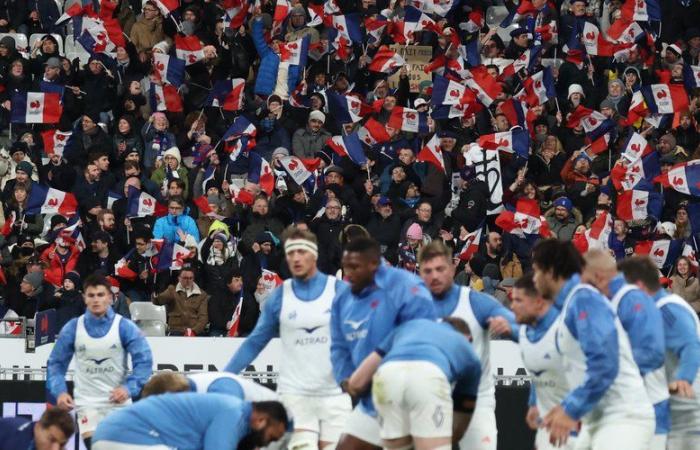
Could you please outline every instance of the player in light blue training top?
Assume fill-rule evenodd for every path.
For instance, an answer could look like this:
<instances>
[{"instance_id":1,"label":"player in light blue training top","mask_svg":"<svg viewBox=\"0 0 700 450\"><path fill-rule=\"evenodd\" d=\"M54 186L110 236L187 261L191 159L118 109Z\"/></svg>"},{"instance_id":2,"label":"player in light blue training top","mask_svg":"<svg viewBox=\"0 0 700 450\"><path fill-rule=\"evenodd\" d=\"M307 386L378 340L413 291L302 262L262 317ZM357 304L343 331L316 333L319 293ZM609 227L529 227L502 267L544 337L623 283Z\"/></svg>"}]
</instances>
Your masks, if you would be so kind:
<instances>
[{"instance_id":1,"label":"player in light blue training top","mask_svg":"<svg viewBox=\"0 0 700 450\"><path fill-rule=\"evenodd\" d=\"M130 450L136 448L147 450L161 450L173 448L181 450L234 450L238 448L248 448L261 447L279 439L285 434L288 419L284 408L281 403L275 401L250 403L225 394L169 393L149 397L111 414L99 424L92 438L94 450Z\"/></svg>"}]
</instances>

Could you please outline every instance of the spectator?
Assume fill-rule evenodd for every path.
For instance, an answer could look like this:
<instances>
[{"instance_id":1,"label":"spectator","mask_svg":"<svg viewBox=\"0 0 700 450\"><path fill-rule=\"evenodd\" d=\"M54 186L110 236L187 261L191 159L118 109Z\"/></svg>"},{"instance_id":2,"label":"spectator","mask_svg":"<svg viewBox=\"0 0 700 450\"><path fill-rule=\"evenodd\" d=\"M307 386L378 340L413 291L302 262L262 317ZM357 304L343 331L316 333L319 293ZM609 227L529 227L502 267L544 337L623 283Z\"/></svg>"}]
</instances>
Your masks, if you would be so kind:
<instances>
[{"instance_id":1,"label":"spectator","mask_svg":"<svg viewBox=\"0 0 700 450\"><path fill-rule=\"evenodd\" d=\"M371 216L367 226L367 230L373 238L379 242L382 256L395 265L397 259L396 252L400 241L401 227L401 220L393 211L392 201L385 197L381 196L377 202L376 211Z\"/></svg>"},{"instance_id":2,"label":"spectator","mask_svg":"<svg viewBox=\"0 0 700 450\"><path fill-rule=\"evenodd\" d=\"M316 153L324 148L327 140L331 138L330 133L323 129L326 118L323 112L319 111L312 111L309 115L307 125L305 129L300 129L295 132L292 138L292 147L294 155L303 158L313 158Z\"/></svg>"},{"instance_id":3,"label":"spectator","mask_svg":"<svg viewBox=\"0 0 700 450\"><path fill-rule=\"evenodd\" d=\"M187 198L188 194L188 171L182 164L182 158L177 147L171 147L163 153L163 163L152 173L151 180L158 185L163 193L167 193L167 181L174 179L181 179L184 183L184 188L182 194L183 197Z\"/></svg>"},{"instance_id":4,"label":"spectator","mask_svg":"<svg viewBox=\"0 0 700 450\"><path fill-rule=\"evenodd\" d=\"M566 197L558 197L553 203L553 207L547 214L547 222L551 231L556 238L562 240L567 241L571 240L578 224L581 222L580 219L576 219L571 200Z\"/></svg>"},{"instance_id":5,"label":"spectator","mask_svg":"<svg viewBox=\"0 0 700 450\"><path fill-rule=\"evenodd\" d=\"M196 242L199 241L199 232L195 221L189 216L185 214L185 202L182 197L174 197L168 200L168 214L164 217L157 219L153 230L153 237L156 239L166 239L170 242L175 242L186 243L188 238L192 239Z\"/></svg>"},{"instance_id":6,"label":"spectator","mask_svg":"<svg viewBox=\"0 0 700 450\"><path fill-rule=\"evenodd\" d=\"M674 273L670 278L671 282L671 291L686 300L696 313L700 313L700 283L697 278L696 274L691 271L691 266L690 261L686 256L682 256L676 261Z\"/></svg>"},{"instance_id":7,"label":"spectator","mask_svg":"<svg viewBox=\"0 0 700 450\"><path fill-rule=\"evenodd\" d=\"M168 314L168 326L170 335L181 336L191 332L198 336L203 335L208 323L208 307L209 295L201 289L195 282L195 271L190 265L182 269L177 279L177 284L168 286L168 288L153 298L153 303L157 305L166 305Z\"/></svg>"},{"instance_id":8,"label":"spectator","mask_svg":"<svg viewBox=\"0 0 700 450\"><path fill-rule=\"evenodd\" d=\"M19 287L20 295L16 300L11 302L8 306L16 312L20 317L33 318L36 312L47 308L50 303L50 299L52 295L52 289L43 283L44 274L40 271L36 272L29 272L23 277Z\"/></svg>"},{"instance_id":9,"label":"spectator","mask_svg":"<svg viewBox=\"0 0 700 450\"><path fill-rule=\"evenodd\" d=\"M452 211L452 217L461 225L471 232L482 226L487 211L490 195L488 185L483 181L477 178L476 168L473 166L465 166L460 173L460 177L464 187L461 194L457 208Z\"/></svg>"},{"instance_id":10,"label":"spectator","mask_svg":"<svg viewBox=\"0 0 700 450\"><path fill-rule=\"evenodd\" d=\"M54 291L53 296L47 300L46 307L56 309L56 329L58 333L68 321L81 315L85 312L85 305L82 293L80 275L76 272L68 272L64 277L62 286Z\"/></svg>"},{"instance_id":11,"label":"spectator","mask_svg":"<svg viewBox=\"0 0 700 450\"><path fill-rule=\"evenodd\" d=\"M242 302L239 319L237 336L246 336L253 330L260 314L261 307L256 300L256 297L249 291L244 289L243 278L239 271L233 270L225 277L225 289L218 292L210 297L209 306L209 318L211 325L210 336L222 336L227 334L232 325L231 321L238 302Z\"/></svg>"},{"instance_id":12,"label":"spectator","mask_svg":"<svg viewBox=\"0 0 700 450\"><path fill-rule=\"evenodd\" d=\"M146 1L141 9L142 15L131 28L130 39L138 52L145 52L151 49L160 42L166 39L163 29L163 19L157 4L153 1Z\"/></svg>"},{"instance_id":13,"label":"spectator","mask_svg":"<svg viewBox=\"0 0 700 450\"><path fill-rule=\"evenodd\" d=\"M240 264L244 284L249 286L254 284L257 279L262 275L264 269L279 274L282 261L282 255L278 248L276 242L277 238L268 231L263 231L256 236L255 241L251 248L251 252L246 252L243 257Z\"/></svg>"},{"instance_id":14,"label":"spectator","mask_svg":"<svg viewBox=\"0 0 700 450\"><path fill-rule=\"evenodd\" d=\"M46 281L56 287L60 287L67 272L75 271L81 251L77 248L75 238L73 238L70 231L62 230L52 244L42 252L40 260L47 266L45 273Z\"/></svg>"},{"instance_id":15,"label":"spectator","mask_svg":"<svg viewBox=\"0 0 700 450\"><path fill-rule=\"evenodd\" d=\"M99 231L92 235L89 252L82 252L78 260L76 267L78 273L83 273L87 274L98 273L104 276L114 273L114 267L120 257L111 249L112 243L112 238L106 231Z\"/></svg>"}]
</instances>

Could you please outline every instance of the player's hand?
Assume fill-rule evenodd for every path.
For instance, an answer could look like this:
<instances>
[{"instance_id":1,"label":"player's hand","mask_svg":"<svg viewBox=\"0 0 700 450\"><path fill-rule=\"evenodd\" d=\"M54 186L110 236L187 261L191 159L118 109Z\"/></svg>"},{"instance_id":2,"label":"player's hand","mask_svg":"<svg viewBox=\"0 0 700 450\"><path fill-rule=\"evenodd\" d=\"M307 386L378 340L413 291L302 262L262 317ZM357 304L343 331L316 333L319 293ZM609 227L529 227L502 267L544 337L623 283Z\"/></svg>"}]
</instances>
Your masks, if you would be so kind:
<instances>
[{"instance_id":1,"label":"player's hand","mask_svg":"<svg viewBox=\"0 0 700 450\"><path fill-rule=\"evenodd\" d=\"M568 416L567 414L561 406L556 406L544 417L543 424L550 433L550 443L556 446L561 446L566 443L570 433L578 427L577 421Z\"/></svg>"},{"instance_id":2,"label":"player's hand","mask_svg":"<svg viewBox=\"0 0 700 450\"><path fill-rule=\"evenodd\" d=\"M692 398L695 396L693 390L692 385L684 380L678 380L670 383L669 388L670 393L686 398Z\"/></svg>"},{"instance_id":3,"label":"player's hand","mask_svg":"<svg viewBox=\"0 0 700 450\"><path fill-rule=\"evenodd\" d=\"M539 426L541 422L537 406L531 406L528 410L525 419L527 424L532 430L536 430Z\"/></svg>"},{"instance_id":4,"label":"player's hand","mask_svg":"<svg viewBox=\"0 0 700 450\"><path fill-rule=\"evenodd\" d=\"M75 406L73 399L70 394L66 393L61 393L57 399L57 406L61 409L69 411L73 409Z\"/></svg>"},{"instance_id":5,"label":"player's hand","mask_svg":"<svg viewBox=\"0 0 700 450\"><path fill-rule=\"evenodd\" d=\"M114 389L113 389L110 395L110 402L120 404L125 402L130 396L128 391L124 386L120 386Z\"/></svg>"},{"instance_id":6,"label":"player's hand","mask_svg":"<svg viewBox=\"0 0 700 450\"><path fill-rule=\"evenodd\" d=\"M511 335L511 328L510 324L506 318L498 316L488 319L490 335L494 336L499 335Z\"/></svg>"}]
</instances>

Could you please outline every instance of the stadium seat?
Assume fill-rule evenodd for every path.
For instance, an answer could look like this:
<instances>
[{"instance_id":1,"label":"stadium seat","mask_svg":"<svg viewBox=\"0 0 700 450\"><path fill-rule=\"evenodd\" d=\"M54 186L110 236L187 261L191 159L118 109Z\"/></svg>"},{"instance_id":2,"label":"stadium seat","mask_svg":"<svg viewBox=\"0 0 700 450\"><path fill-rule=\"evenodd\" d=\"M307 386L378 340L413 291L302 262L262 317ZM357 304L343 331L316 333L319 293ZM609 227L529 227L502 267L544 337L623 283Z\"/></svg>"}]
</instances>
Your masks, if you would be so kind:
<instances>
[{"instance_id":1,"label":"stadium seat","mask_svg":"<svg viewBox=\"0 0 700 450\"><path fill-rule=\"evenodd\" d=\"M31 50L35 42L42 39L47 33L35 33L30 35L28 45L29 43L29 50ZM56 40L58 42L59 52L60 55L64 55L64 45L62 36L58 34L51 34Z\"/></svg>"},{"instance_id":2,"label":"stadium seat","mask_svg":"<svg viewBox=\"0 0 700 450\"><path fill-rule=\"evenodd\" d=\"M166 307L161 305L155 305L149 302L132 302L129 307L132 320L138 323L140 321L159 321L163 323L167 323L167 318Z\"/></svg>"},{"instance_id":3,"label":"stadium seat","mask_svg":"<svg viewBox=\"0 0 700 450\"><path fill-rule=\"evenodd\" d=\"M29 51L29 46L27 38L24 34L16 33L0 33L0 39L5 36L11 36L15 41L15 46L17 50L21 53L27 54Z\"/></svg>"},{"instance_id":4,"label":"stadium seat","mask_svg":"<svg viewBox=\"0 0 700 450\"><path fill-rule=\"evenodd\" d=\"M66 57L72 62L76 58L78 58L81 64L87 64L89 59L90 55L80 44L75 42L73 36L67 36L65 41Z\"/></svg>"},{"instance_id":5,"label":"stadium seat","mask_svg":"<svg viewBox=\"0 0 700 450\"><path fill-rule=\"evenodd\" d=\"M163 337L167 335L167 325L160 321L148 320L136 322L138 326L145 336L154 337Z\"/></svg>"}]
</instances>

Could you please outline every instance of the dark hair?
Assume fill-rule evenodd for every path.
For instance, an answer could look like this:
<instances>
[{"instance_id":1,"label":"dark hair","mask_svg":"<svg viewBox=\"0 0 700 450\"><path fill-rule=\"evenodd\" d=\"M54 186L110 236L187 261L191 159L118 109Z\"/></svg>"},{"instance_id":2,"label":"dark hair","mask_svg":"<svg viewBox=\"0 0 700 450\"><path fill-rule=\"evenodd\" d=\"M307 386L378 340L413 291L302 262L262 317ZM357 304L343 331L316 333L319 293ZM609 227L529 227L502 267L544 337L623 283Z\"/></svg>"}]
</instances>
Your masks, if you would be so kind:
<instances>
[{"instance_id":1,"label":"dark hair","mask_svg":"<svg viewBox=\"0 0 700 450\"><path fill-rule=\"evenodd\" d=\"M537 265L540 270L547 271L551 270L554 278L563 279L568 279L573 275L581 272L584 266L584 261L580 253L576 249L570 241L562 241L555 239L540 240L534 247L532 255L532 263Z\"/></svg>"},{"instance_id":2,"label":"dark hair","mask_svg":"<svg viewBox=\"0 0 700 450\"><path fill-rule=\"evenodd\" d=\"M93 163L99 159L104 156L109 156L107 152L103 150L95 150L97 151L91 152L88 156L88 163L92 164Z\"/></svg>"},{"instance_id":3,"label":"dark hair","mask_svg":"<svg viewBox=\"0 0 700 450\"><path fill-rule=\"evenodd\" d=\"M182 179L178 178L174 178L169 181L167 187L169 188L172 183L174 182L180 188L184 190L186 186L185 182Z\"/></svg>"},{"instance_id":4,"label":"dark hair","mask_svg":"<svg viewBox=\"0 0 700 450\"><path fill-rule=\"evenodd\" d=\"M379 262L381 255L380 244L374 239L367 237L359 237L351 240L345 245L345 251L349 253L360 253L367 257Z\"/></svg>"},{"instance_id":5,"label":"dark hair","mask_svg":"<svg viewBox=\"0 0 700 450\"><path fill-rule=\"evenodd\" d=\"M267 415L273 420L282 423L286 425L288 423L288 419L287 412L284 406L280 402L276 401L263 401L261 402L253 402L253 408L257 411L263 413Z\"/></svg>"},{"instance_id":6,"label":"dark hair","mask_svg":"<svg viewBox=\"0 0 700 450\"><path fill-rule=\"evenodd\" d=\"M313 244L318 244L318 240L316 235L310 231L304 230L299 229L295 227L291 227L284 232L282 236L283 243L289 239L301 239L309 241L315 243Z\"/></svg>"},{"instance_id":7,"label":"dark hair","mask_svg":"<svg viewBox=\"0 0 700 450\"><path fill-rule=\"evenodd\" d=\"M421 248L418 254L418 263L421 264L438 257L445 257L448 261L452 262L452 251L443 241L439 240L434 240L429 243Z\"/></svg>"},{"instance_id":8,"label":"dark hair","mask_svg":"<svg viewBox=\"0 0 700 450\"><path fill-rule=\"evenodd\" d=\"M140 172L141 172L140 167L138 162L132 161L128 160L130 161L125 161L123 167L124 172L125 174L127 170L132 169L136 169ZM140 181L140 179L137 175L133 175L130 177L139 178Z\"/></svg>"},{"instance_id":9,"label":"dark hair","mask_svg":"<svg viewBox=\"0 0 700 450\"><path fill-rule=\"evenodd\" d=\"M148 243L152 238L152 234L149 229L148 229L144 227L140 227L140 228L135 229L133 236L134 243L136 239L142 239Z\"/></svg>"},{"instance_id":10,"label":"dark hair","mask_svg":"<svg viewBox=\"0 0 700 450\"><path fill-rule=\"evenodd\" d=\"M339 236L340 243L342 247L346 247L347 243L358 238L369 238L370 236L369 232L362 225L354 224L349 224L342 230Z\"/></svg>"},{"instance_id":11,"label":"dark hair","mask_svg":"<svg viewBox=\"0 0 700 450\"><path fill-rule=\"evenodd\" d=\"M111 292L111 284L103 274L95 273L88 276L83 282L83 291L86 291L88 287L95 287L104 286L107 290Z\"/></svg>"},{"instance_id":12,"label":"dark hair","mask_svg":"<svg viewBox=\"0 0 700 450\"><path fill-rule=\"evenodd\" d=\"M45 410L39 421L40 426L44 429L48 429L52 426L58 427L67 439L75 433L75 424L70 414L66 410L55 407Z\"/></svg>"},{"instance_id":13,"label":"dark hair","mask_svg":"<svg viewBox=\"0 0 700 450\"><path fill-rule=\"evenodd\" d=\"M178 203L179 205L184 207L186 203L185 202L184 198L180 196L172 196L167 200L168 205L172 202Z\"/></svg>"},{"instance_id":14,"label":"dark hair","mask_svg":"<svg viewBox=\"0 0 700 450\"><path fill-rule=\"evenodd\" d=\"M441 320L446 323L450 324L454 329L460 333L465 335L471 337L471 331L467 323L462 319L455 317L443 317Z\"/></svg>"},{"instance_id":15,"label":"dark hair","mask_svg":"<svg viewBox=\"0 0 700 450\"><path fill-rule=\"evenodd\" d=\"M515 281L513 288L523 289L528 296L535 297L539 294L535 286L534 281L533 272L527 272Z\"/></svg>"},{"instance_id":16,"label":"dark hair","mask_svg":"<svg viewBox=\"0 0 700 450\"><path fill-rule=\"evenodd\" d=\"M179 276L180 275L184 272L187 271L187 272L191 272L194 274L196 274L196 270L194 266L190 264L184 264L182 268L181 267Z\"/></svg>"},{"instance_id":17,"label":"dark hair","mask_svg":"<svg viewBox=\"0 0 700 450\"><path fill-rule=\"evenodd\" d=\"M625 259L618 264L618 268L624 275L627 282L635 284L640 281L649 291L656 292L661 288L658 269L654 262L647 256L640 256L636 255Z\"/></svg>"},{"instance_id":18,"label":"dark hair","mask_svg":"<svg viewBox=\"0 0 700 450\"><path fill-rule=\"evenodd\" d=\"M227 283L230 283L233 278L241 278L243 277L242 272L239 268L235 267L234 267L229 271L227 273L225 279Z\"/></svg>"}]
</instances>

